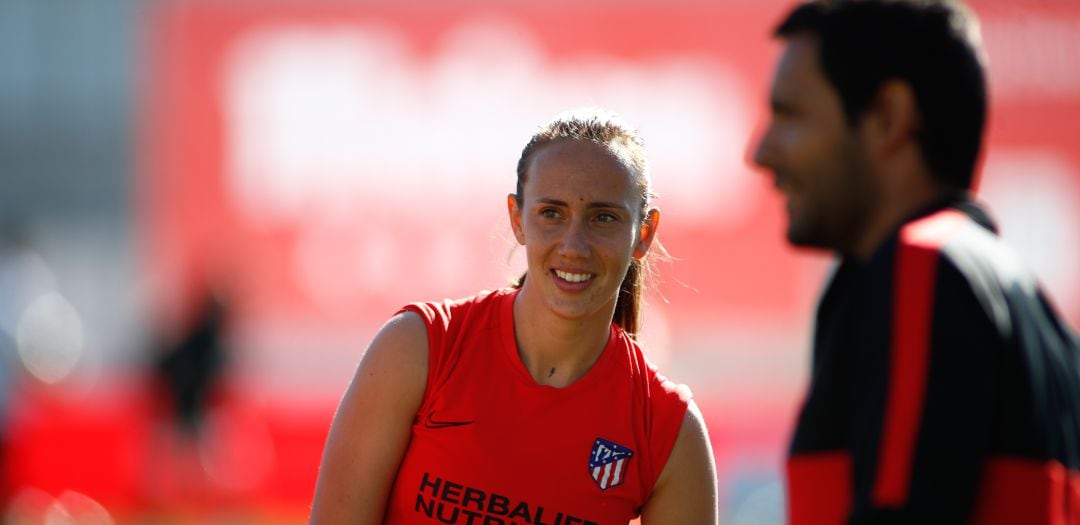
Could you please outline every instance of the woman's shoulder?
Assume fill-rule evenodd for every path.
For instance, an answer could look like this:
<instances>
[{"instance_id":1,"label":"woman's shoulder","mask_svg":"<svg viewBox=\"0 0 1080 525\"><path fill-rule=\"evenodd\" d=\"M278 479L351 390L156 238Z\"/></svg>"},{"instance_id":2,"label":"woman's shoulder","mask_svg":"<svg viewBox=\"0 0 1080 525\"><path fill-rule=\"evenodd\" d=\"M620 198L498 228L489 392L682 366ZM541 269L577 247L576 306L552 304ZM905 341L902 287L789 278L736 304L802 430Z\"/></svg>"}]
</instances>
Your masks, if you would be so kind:
<instances>
[{"instance_id":1,"label":"woman's shoulder","mask_svg":"<svg viewBox=\"0 0 1080 525\"><path fill-rule=\"evenodd\" d=\"M409 311L416 313L429 325L433 324L440 325L444 328L448 328L453 320L467 316L471 314L497 311L497 305L517 291L511 288L503 288L494 290L483 290L473 295L457 298L447 298L440 301L424 301L410 303L401 308L397 313Z\"/></svg>"},{"instance_id":2,"label":"woman's shoulder","mask_svg":"<svg viewBox=\"0 0 1080 525\"><path fill-rule=\"evenodd\" d=\"M624 331L617 325L613 323L613 337L625 350L626 360L631 375L638 377L646 391L650 401L667 403L671 403L684 408L692 398L692 394L688 386L669 379L650 357L649 353L643 345Z\"/></svg>"},{"instance_id":3,"label":"woman's shoulder","mask_svg":"<svg viewBox=\"0 0 1080 525\"><path fill-rule=\"evenodd\" d=\"M492 333L502 333L489 328L497 328L512 308L513 297L516 290L510 289L500 289L491 291L483 291L468 297L438 301L412 303L402 308L397 315L410 315L417 316L424 322L419 327L426 337L429 363L433 370L437 372L451 365L456 359L465 341L488 337Z\"/></svg>"}]
</instances>

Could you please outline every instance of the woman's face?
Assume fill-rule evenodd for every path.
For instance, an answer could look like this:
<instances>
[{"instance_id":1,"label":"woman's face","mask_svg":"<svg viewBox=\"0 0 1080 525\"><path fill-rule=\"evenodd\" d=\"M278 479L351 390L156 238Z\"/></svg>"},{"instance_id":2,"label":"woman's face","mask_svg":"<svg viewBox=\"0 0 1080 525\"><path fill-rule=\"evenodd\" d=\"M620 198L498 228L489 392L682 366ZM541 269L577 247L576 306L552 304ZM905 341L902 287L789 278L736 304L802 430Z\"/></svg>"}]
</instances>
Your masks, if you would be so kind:
<instances>
[{"instance_id":1,"label":"woman's face","mask_svg":"<svg viewBox=\"0 0 1080 525\"><path fill-rule=\"evenodd\" d=\"M643 219L641 210L643 203L636 174L614 154L603 147L587 141L563 140L540 146L529 158L520 205L512 194L508 200L511 221L517 241L526 247L528 275L525 287L539 296L556 315L569 319L581 319L594 315L612 316L619 289L632 259L644 256L652 240L658 220L658 212L652 209Z\"/></svg>"}]
</instances>

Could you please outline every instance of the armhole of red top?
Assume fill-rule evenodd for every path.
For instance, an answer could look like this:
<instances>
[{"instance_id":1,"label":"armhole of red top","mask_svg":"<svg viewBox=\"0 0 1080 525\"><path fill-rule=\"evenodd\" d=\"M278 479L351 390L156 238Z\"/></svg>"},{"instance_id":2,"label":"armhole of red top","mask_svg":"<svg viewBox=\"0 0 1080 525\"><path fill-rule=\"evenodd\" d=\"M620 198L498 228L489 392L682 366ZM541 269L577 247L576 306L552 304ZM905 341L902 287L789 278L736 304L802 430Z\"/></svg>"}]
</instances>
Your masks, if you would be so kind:
<instances>
[{"instance_id":1,"label":"armhole of red top","mask_svg":"<svg viewBox=\"0 0 1080 525\"><path fill-rule=\"evenodd\" d=\"M650 365L646 365L650 372L650 376L647 382L651 391L649 395L649 410L652 414L649 431L650 447L650 470L646 498L650 495L671 456L692 399L692 393L687 386L670 381Z\"/></svg>"},{"instance_id":2,"label":"armhole of red top","mask_svg":"<svg viewBox=\"0 0 1080 525\"><path fill-rule=\"evenodd\" d=\"M425 389L419 412L422 413L427 405L441 371L444 360L443 351L443 341L449 321L449 316L445 309L444 305L436 303L412 303L399 310L398 314L405 312L413 312L420 316L426 326L428 353L427 376L425 384Z\"/></svg>"}]
</instances>

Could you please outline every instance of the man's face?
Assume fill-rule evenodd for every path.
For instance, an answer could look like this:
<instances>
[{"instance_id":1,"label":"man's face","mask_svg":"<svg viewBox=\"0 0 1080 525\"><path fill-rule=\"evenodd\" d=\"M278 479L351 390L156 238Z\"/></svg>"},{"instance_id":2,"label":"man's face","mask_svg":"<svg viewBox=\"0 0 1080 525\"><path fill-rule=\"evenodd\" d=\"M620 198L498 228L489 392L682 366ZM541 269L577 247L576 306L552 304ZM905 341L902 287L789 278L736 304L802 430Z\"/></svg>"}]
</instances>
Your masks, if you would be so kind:
<instances>
[{"instance_id":1,"label":"man's face","mask_svg":"<svg viewBox=\"0 0 1080 525\"><path fill-rule=\"evenodd\" d=\"M857 132L846 122L839 96L819 67L817 38L809 35L796 35L789 39L776 71L771 92L771 118L769 126L756 148L754 162L775 174L775 186L787 197L788 239L793 245L826 248L849 254L876 199L876 194Z\"/></svg>"}]
</instances>

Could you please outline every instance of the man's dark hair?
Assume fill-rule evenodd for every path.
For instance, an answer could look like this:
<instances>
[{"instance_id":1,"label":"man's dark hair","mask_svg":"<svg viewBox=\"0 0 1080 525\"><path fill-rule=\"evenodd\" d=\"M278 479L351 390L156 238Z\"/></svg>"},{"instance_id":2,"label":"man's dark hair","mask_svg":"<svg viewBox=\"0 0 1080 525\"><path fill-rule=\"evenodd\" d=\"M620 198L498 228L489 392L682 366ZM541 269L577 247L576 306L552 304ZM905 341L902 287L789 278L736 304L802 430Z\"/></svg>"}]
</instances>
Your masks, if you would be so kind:
<instances>
[{"instance_id":1,"label":"man's dark hair","mask_svg":"<svg viewBox=\"0 0 1080 525\"><path fill-rule=\"evenodd\" d=\"M949 186L965 189L971 187L981 145L987 105L987 92L975 18L963 5L945 0L814 0L797 6L776 29L775 35L781 39L804 34L816 36L820 44L819 63L825 77L838 92L849 124L854 124L872 102L884 82L895 79L905 82L913 89L920 118L917 138L926 162L936 178Z\"/></svg>"}]
</instances>

